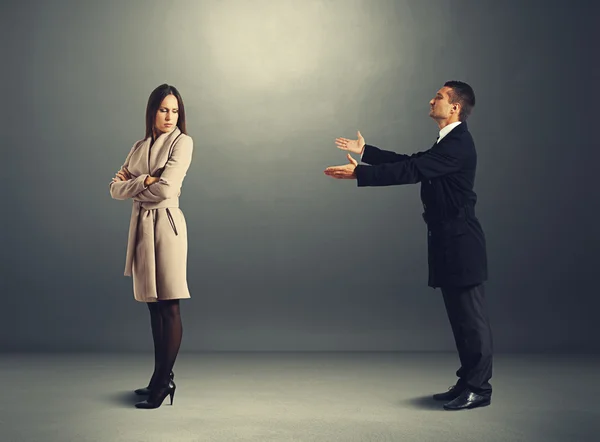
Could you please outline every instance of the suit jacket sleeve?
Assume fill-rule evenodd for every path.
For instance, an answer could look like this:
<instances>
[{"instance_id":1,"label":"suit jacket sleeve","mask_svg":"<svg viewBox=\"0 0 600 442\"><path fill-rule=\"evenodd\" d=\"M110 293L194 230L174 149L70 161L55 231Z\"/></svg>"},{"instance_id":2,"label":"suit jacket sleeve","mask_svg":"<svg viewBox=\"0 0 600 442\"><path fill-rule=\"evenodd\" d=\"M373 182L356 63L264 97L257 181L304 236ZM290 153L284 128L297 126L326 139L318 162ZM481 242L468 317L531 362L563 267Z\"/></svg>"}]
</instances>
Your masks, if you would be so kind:
<instances>
[{"instance_id":1,"label":"suit jacket sleeve","mask_svg":"<svg viewBox=\"0 0 600 442\"><path fill-rule=\"evenodd\" d=\"M147 187L144 184L145 179L148 175L146 173L135 178L125 181L110 181L109 186L110 194L113 199L122 200L130 198L139 193ZM131 149L124 162L121 168L128 167L131 156L138 146L140 142L136 142Z\"/></svg>"},{"instance_id":2,"label":"suit jacket sleeve","mask_svg":"<svg viewBox=\"0 0 600 442\"><path fill-rule=\"evenodd\" d=\"M142 202L158 202L178 196L180 192L182 184L192 160L193 144L192 138L188 136L182 136L173 146L173 150L170 158L166 164L158 182L152 184L145 189L134 196L134 200Z\"/></svg>"},{"instance_id":3,"label":"suit jacket sleeve","mask_svg":"<svg viewBox=\"0 0 600 442\"><path fill-rule=\"evenodd\" d=\"M412 155L400 154L390 151L383 150L371 145L366 144L361 158L362 162L372 165L377 165L385 163L394 163L404 161L421 155L425 152L416 153Z\"/></svg>"},{"instance_id":4,"label":"suit jacket sleeve","mask_svg":"<svg viewBox=\"0 0 600 442\"><path fill-rule=\"evenodd\" d=\"M385 186L417 183L423 180L427 180L455 172L459 170L464 162L465 156L465 150L461 143L459 138L451 138L447 137L443 141L426 151L410 156L398 162L373 165L358 165L355 170L358 187L371 186Z\"/></svg>"}]
</instances>

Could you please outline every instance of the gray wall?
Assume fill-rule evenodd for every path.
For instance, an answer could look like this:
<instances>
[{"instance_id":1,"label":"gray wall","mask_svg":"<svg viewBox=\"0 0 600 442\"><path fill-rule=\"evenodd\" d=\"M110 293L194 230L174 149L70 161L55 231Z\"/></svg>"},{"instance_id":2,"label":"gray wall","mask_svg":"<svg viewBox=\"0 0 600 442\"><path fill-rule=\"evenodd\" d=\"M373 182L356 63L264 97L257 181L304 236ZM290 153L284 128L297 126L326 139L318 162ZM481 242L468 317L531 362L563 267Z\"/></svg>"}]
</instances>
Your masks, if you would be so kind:
<instances>
[{"instance_id":1,"label":"gray wall","mask_svg":"<svg viewBox=\"0 0 600 442\"><path fill-rule=\"evenodd\" d=\"M333 180L322 173L326 166L346 163L345 154L333 145L337 136L354 137L359 128L368 143L406 154L429 148L437 136L437 126L428 117L428 101L447 79L462 79L474 86L478 102L469 124L479 152L477 211L488 238L490 275L487 292L497 351L600 351L600 334L597 330L599 246L596 166L599 160L596 98L599 63L596 53L598 8L555 1L522 7L523 2L447 1L214 1L40 2L6 2L1 6L7 68L3 67L3 191L0 346L1 350L150 350L151 342L147 308L133 300L131 279L122 276L131 203L110 199L108 184L134 142L143 137L145 103L152 89L165 81L179 87L186 105L189 131L195 142L193 163L184 182L181 203L189 227L189 284L193 299L182 304L184 335L182 350L454 350L440 292L427 288L426 239L417 185L358 189L355 182Z\"/></svg>"}]
</instances>

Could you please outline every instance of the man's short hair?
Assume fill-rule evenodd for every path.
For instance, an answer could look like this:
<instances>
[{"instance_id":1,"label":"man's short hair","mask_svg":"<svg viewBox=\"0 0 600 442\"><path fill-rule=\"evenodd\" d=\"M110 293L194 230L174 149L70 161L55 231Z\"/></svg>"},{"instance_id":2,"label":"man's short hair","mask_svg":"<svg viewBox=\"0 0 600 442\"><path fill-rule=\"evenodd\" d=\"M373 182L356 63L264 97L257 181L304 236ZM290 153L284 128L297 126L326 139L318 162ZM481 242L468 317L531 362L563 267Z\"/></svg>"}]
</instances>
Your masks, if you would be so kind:
<instances>
[{"instance_id":1,"label":"man's short hair","mask_svg":"<svg viewBox=\"0 0 600 442\"><path fill-rule=\"evenodd\" d=\"M475 105L475 96L472 87L466 83L454 80L452 81L448 81L443 85L452 89L449 92L449 101L451 104L458 103L462 106L459 115L459 121L466 121L472 110Z\"/></svg>"}]
</instances>

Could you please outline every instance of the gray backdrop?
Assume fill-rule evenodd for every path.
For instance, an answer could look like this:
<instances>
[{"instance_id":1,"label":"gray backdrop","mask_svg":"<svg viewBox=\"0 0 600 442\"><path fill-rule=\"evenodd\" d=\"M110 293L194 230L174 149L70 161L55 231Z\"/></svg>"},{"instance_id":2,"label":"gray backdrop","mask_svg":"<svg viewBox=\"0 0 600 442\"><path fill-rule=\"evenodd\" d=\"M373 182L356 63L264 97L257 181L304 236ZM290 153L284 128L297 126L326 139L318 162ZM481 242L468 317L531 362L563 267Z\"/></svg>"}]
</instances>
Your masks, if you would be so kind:
<instances>
[{"instance_id":1,"label":"gray backdrop","mask_svg":"<svg viewBox=\"0 0 600 442\"><path fill-rule=\"evenodd\" d=\"M595 279L599 268L598 185L594 174L599 159L597 126L598 8L587 2L542 2L525 7L522 1L215 1L3 2L1 11L3 39L3 182L0 350L81 350L148 351L152 347L147 308L133 300L131 279L123 276L130 203L110 199L108 185L134 142L143 137L145 104L152 89L165 81L178 87L186 103L188 129L195 142L194 158L183 186L181 204L189 228L189 284L193 299L182 303L184 334L182 350L454 350L440 292L427 287L426 238L418 185L358 189L355 182L334 180L322 174L326 166L346 163L345 153L334 146L336 136L354 138L359 129L369 144L408 154L431 147L439 129L428 116L428 101L447 79L460 79L473 85L478 102L469 123L479 154L477 211L488 238L490 275L487 292L497 351L599 351L597 320L600 303Z\"/></svg>"}]
</instances>

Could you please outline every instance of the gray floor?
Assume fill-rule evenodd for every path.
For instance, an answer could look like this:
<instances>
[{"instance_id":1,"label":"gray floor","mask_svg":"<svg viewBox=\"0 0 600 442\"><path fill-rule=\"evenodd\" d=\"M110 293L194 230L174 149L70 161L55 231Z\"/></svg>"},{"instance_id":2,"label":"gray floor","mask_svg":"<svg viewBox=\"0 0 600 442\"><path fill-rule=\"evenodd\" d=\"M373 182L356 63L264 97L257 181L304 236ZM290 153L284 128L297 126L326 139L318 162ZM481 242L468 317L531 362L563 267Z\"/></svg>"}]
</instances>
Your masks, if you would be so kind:
<instances>
[{"instance_id":1,"label":"gray floor","mask_svg":"<svg viewBox=\"0 0 600 442\"><path fill-rule=\"evenodd\" d=\"M146 384L152 369L152 355L102 354L0 354L3 399L0 403L0 433L2 441L70 442L101 441L227 441L327 441L486 441L569 442L600 441L600 407L595 401L600 395L600 356L496 355L493 383L494 391L491 407L455 412L445 411L429 398L432 393L445 390L454 381L457 359L454 354L358 353L220 353L184 354L179 356L175 369L177 388L173 407L166 401L158 410L138 410L132 406L137 399L129 390Z\"/></svg>"}]
</instances>

